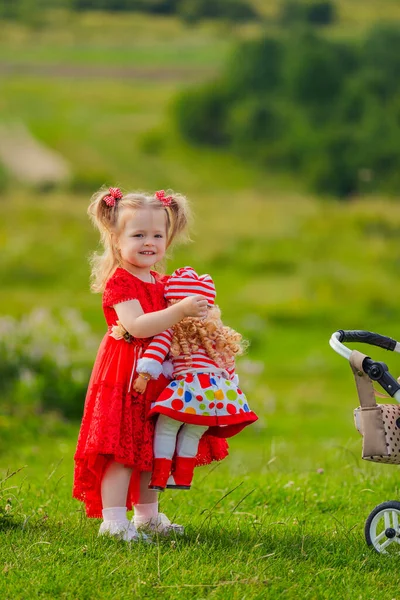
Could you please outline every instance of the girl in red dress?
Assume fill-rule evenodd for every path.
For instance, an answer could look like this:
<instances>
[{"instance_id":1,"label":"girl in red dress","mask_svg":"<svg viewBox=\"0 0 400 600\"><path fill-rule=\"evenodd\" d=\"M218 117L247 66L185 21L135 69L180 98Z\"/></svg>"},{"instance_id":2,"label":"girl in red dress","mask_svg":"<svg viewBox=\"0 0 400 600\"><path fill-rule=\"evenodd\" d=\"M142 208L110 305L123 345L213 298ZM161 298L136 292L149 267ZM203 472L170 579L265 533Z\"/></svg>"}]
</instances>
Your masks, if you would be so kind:
<instances>
[{"instance_id":1,"label":"girl in red dress","mask_svg":"<svg viewBox=\"0 0 400 600\"><path fill-rule=\"evenodd\" d=\"M166 516L158 513L157 493L148 488L153 464L153 449L154 423L148 416L150 407L169 382L163 377L151 381L142 395L134 391L133 382L137 375L136 364L153 337L189 316L203 318L207 311L207 301L200 295L189 297L168 308L164 297L164 288L167 278L151 269L164 258L166 250L177 236L185 232L188 221L188 207L185 197L175 194L167 197L162 190L153 196L139 193L122 194L118 188L111 188L107 191L101 190L93 198L88 211L93 222L100 232L104 253L93 257L92 290L103 293L103 307L108 330L101 343L90 379L76 451L73 496L85 503L87 517L103 518L99 533L112 535L129 542L140 538L135 526L147 524L152 529L165 533L174 530L181 533L182 527L171 524ZM227 456L227 441L205 435L204 444L199 449L197 464L206 464ZM135 504L135 522L129 522L126 513Z\"/></svg>"}]
</instances>

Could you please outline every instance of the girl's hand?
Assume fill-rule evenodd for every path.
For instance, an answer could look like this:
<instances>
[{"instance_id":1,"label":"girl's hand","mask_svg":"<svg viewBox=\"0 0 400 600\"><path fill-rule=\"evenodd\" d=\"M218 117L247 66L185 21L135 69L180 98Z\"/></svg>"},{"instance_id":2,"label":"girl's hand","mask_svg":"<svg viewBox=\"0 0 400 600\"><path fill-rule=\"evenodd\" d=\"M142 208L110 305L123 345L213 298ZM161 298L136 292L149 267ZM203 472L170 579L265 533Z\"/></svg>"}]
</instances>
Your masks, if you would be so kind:
<instances>
[{"instance_id":1,"label":"girl's hand","mask_svg":"<svg viewBox=\"0 0 400 600\"><path fill-rule=\"evenodd\" d=\"M148 380L147 380L140 376L138 376L134 382L133 385L134 392L135 391L141 394L144 393L147 387Z\"/></svg>"},{"instance_id":2,"label":"girl's hand","mask_svg":"<svg viewBox=\"0 0 400 600\"><path fill-rule=\"evenodd\" d=\"M192 317L205 318L207 315L207 300L201 295L196 295L194 296L190 296L183 299L179 302L179 306L180 306L183 312L183 317Z\"/></svg>"}]
</instances>

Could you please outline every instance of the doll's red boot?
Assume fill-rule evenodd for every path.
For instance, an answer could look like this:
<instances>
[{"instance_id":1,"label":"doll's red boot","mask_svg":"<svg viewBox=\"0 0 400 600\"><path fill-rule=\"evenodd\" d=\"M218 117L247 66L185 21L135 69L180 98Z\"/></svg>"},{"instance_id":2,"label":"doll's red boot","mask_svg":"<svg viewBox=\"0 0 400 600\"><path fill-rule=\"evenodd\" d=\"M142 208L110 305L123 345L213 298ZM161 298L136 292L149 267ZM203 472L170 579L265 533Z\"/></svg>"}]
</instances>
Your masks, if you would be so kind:
<instances>
[{"instance_id":1,"label":"doll's red boot","mask_svg":"<svg viewBox=\"0 0 400 600\"><path fill-rule=\"evenodd\" d=\"M164 491L165 487L171 471L172 460L164 458L155 458L153 462L153 470L149 488L158 491Z\"/></svg>"},{"instance_id":2,"label":"doll's red boot","mask_svg":"<svg viewBox=\"0 0 400 600\"><path fill-rule=\"evenodd\" d=\"M188 490L190 489L193 477L196 460L196 458L192 458L182 457L177 456L175 459L175 462L172 474L174 481L174 485L168 483L167 487L171 489L181 489Z\"/></svg>"}]
</instances>

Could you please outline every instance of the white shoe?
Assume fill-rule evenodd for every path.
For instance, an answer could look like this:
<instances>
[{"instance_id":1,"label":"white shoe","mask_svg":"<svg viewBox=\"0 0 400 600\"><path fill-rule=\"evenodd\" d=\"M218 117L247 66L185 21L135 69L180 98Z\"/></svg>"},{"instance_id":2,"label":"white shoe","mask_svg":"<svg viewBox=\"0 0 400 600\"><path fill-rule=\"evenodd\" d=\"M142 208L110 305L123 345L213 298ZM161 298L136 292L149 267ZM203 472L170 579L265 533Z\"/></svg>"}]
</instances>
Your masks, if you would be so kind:
<instances>
[{"instance_id":1,"label":"white shoe","mask_svg":"<svg viewBox=\"0 0 400 600\"><path fill-rule=\"evenodd\" d=\"M151 538L144 533L138 532L134 524L127 520L125 521L106 521L101 523L98 535L101 536L106 535L128 542L132 542L143 541L147 543L151 543Z\"/></svg>"},{"instance_id":2,"label":"white shoe","mask_svg":"<svg viewBox=\"0 0 400 600\"><path fill-rule=\"evenodd\" d=\"M153 518L146 522L137 526L139 531L143 529L150 532L159 534L168 536L172 533L179 535L184 535L184 526L172 523L171 522L166 515L162 513L158 513L157 517Z\"/></svg>"}]
</instances>

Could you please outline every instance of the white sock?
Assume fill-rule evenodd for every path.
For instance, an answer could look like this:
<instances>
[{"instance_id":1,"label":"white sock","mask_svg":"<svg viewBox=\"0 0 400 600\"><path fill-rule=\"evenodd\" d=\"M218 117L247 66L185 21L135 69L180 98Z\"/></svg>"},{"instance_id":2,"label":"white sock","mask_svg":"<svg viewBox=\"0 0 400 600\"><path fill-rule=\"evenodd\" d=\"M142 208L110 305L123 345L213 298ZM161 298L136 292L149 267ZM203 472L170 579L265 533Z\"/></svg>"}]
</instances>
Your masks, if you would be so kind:
<instances>
[{"instance_id":1,"label":"white sock","mask_svg":"<svg viewBox=\"0 0 400 600\"><path fill-rule=\"evenodd\" d=\"M126 507L113 507L109 508L102 509L103 519L104 519L100 526L99 532L99 536L106 535L112 536L127 542L137 541L139 538L135 525L128 520L126 515L127 511Z\"/></svg>"},{"instance_id":2,"label":"white sock","mask_svg":"<svg viewBox=\"0 0 400 600\"><path fill-rule=\"evenodd\" d=\"M103 519L105 523L112 522L117 522L124 523L128 521L126 514L128 509L125 507L112 507L110 508L106 508L102 510Z\"/></svg>"},{"instance_id":3,"label":"white sock","mask_svg":"<svg viewBox=\"0 0 400 600\"><path fill-rule=\"evenodd\" d=\"M153 503L143 504L136 504L134 508L134 523L136 527L148 522L152 519L156 519L158 515L158 502Z\"/></svg>"}]
</instances>

